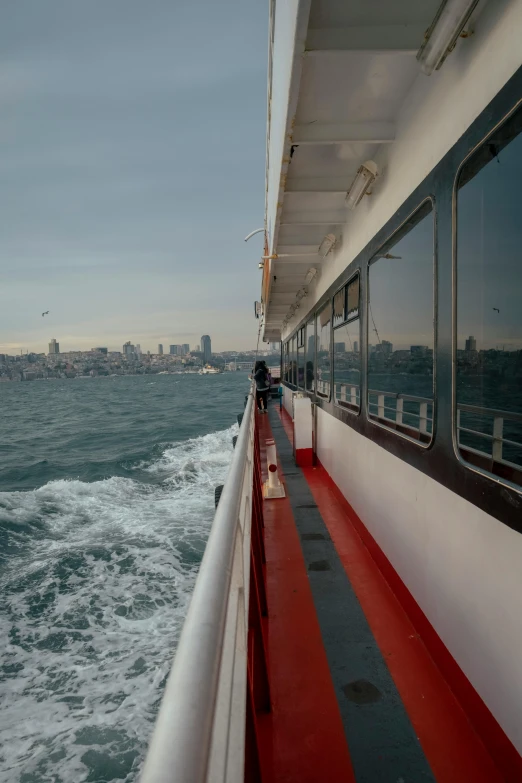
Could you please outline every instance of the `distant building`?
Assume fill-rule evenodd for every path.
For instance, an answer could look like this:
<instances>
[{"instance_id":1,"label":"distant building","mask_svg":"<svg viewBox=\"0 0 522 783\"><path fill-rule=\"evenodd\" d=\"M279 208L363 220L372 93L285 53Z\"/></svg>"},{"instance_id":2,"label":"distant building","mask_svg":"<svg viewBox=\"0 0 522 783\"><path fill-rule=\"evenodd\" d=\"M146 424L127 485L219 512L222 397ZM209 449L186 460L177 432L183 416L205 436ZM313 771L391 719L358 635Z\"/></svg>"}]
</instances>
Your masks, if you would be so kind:
<instances>
[{"instance_id":1,"label":"distant building","mask_svg":"<svg viewBox=\"0 0 522 783\"><path fill-rule=\"evenodd\" d=\"M108 348L106 347L97 347L93 349L95 351L93 352L100 353L106 355L108 354Z\"/></svg>"},{"instance_id":2,"label":"distant building","mask_svg":"<svg viewBox=\"0 0 522 783\"><path fill-rule=\"evenodd\" d=\"M135 348L135 352L138 358L142 357L141 356L141 348L140 344L136 344Z\"/></svg>"},{"instance_id":3,"label":"distant building","mask_svg":"<svg viewBox=\"0 0 522 783\"><path fill-rule=\"evenodd\" d=\"M313 355L315 346L315 337L316 336L312 335L308 337L308 341L307 354L310 358Z\"/></svg>"},{"instance_id":4,"label":"distant building","mask_svg":"<svg viewBox=\"0 0 522 783\"><path fill-rule=\"evenodd\" d=\"M158 344L158 351L157 351L159 355L163 355L163 346L162 344Z\"/></svg>"},{"instance_id":5,"label":"distant building","mask_svg":"<svg viewBox=\"0 0 522 783\"><path fill-rule=\"evenodd\" d=\"M270 347L271 351L276 352L280 351L280 342L272 342L271 344L270 342Z\"/></svg>"},{"instance_id":6,"label":"distant building","mask_svg":"<svg viewBox=\"0 0 522 783\"><path fill-rule=\"evenodd\" d=\"M193 350L198 353L201 351L200 345L196 345L195 349Z\"/></svg>"},{"instance_id":7,"label":"distant building","mask_svg":"<svg viewBox=\"0 0 522 783\"><path fill-rule=\"evenodd\" d=\"M201 351L203 354L203 361L206 363L210 361L212 356L211 345L211 339L209 335L203 335L201 338Z\"/></svg>"},{"instance_id":8,"label":"distant building","mask_svg":"<svg viewBox=\"0 0 522 783\"><path fill-rule=\"evenodd\" d=\"M355 353L359 353L359 343L358 341L354 341L353 344L353 352Z\"/></svg>"},{"instance_id":9,"label":"distant building","mask_svg":"<svg viewBox=\"0 0 522 783\"><path fill-rule=\"evenodd\" d=\"M189 352L190 354L190 345L188 344L182 344L182 355L187 355Z\"/></svg>"},{"instance_id":10,"label":"distant building","mask_svg":"<svg viewBox=\"0 0 522 783\"><path fill-rule=\"evenodd\" d=\"M345 342L334 342L334 352L336 353L341 352L345 352L346 348L345 347Z\"/></svg>"},{"instance_id":11,"label":"distant building","mask_svg":"<svg viewBox=\"0 0 522 783\"><path fill-rule=\"evenodd\" d=\"M466 338L465 345L465 350L468 351L476 351L476 338L473 337L475 336L469 336L467 340Z\"/></svg>"},{"instance_id":12,"label":"distant building","mask_svg":"<svg viewBox=\"0 0 522 783\"><path fill-rule=\"evenodd\" d=\"M414 345L416 346L411 345L410 348L410 352L412 357L423 358L427 356L428 350L428 346Z\"/></svg>"},{"instance_id":13,"label":"distant building","mask_svg":"<svg viewBox=\"0 0 522 783\"><path fill-rule=\"evenodd\" d=\"M391 356L393 352L393 344L386 340L382 340L375 348L375 352L383 355L387 357Z\"/></svg>"},{"instance_id":14,"label":"distant building","mask_svg":"<svg viewBox=\"0 0 522 783\"><path fill-rule=\"evenodd\" d=\"M57 342L55 338L52 338L49 344L49 355L53 355L61 353L60 352L59 343Z\"/></svg>"},{"instance_id":15,"label":"distant building","mask_svg":"<svg viewBox=\"0 0 522 783\"><path fill-rule=\"evenodd\" d=\"M135 350L135 348L133 344L129 341L123 345L123 350L122 352L125 357L130 358L134 356Z\"/></svg>"},{"instance_id":16,"label":"distant building","mask_svg":"<svg viewBox=\"0 0 522 783\"><path fill-rule=\"evenodd\" d=\"M171 355L181 355L181 345L180 345L174 344L176 345L171 345L169 346L169 350Z\"/></svg>"}]
</instances>

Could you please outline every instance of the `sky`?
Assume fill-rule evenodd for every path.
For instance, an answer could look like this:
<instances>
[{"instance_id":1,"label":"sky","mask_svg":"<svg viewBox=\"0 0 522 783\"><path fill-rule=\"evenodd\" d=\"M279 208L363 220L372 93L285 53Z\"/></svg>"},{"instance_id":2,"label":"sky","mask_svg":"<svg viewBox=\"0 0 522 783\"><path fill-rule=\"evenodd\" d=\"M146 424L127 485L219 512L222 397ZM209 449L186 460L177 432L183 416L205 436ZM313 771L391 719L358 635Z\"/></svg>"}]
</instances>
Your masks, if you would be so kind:
<instances>
[{"instance_id":1,"label":"sky","mask_svg":"<svg viewBox=\"0 0 522 783\"><path fill-rule=\"evenodd\" d=\"M213 351L254 348L258 337L253 302L259 298L262 233L245 244L244 236L264 223L267 28L269 7L264 0L190 0L4 0L0 38L0 352L45 351L52 336L58 340L62 351L87 349L100 345L119 351L126 339L154 352L158 343L199 343L202 334L211 334Z\"/></svg>"}]
</instances>

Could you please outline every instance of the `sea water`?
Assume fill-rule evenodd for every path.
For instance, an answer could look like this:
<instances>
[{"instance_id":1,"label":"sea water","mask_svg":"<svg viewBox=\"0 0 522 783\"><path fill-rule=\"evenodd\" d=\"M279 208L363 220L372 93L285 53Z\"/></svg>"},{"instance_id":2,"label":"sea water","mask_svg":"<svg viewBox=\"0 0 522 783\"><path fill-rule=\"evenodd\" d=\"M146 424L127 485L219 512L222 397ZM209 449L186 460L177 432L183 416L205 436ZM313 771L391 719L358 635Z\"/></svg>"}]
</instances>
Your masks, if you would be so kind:
<instances>
[{"instance_id":1,"label":"sea water","mask_svg":"<svg viewBox=\"0 0 522 783\"><path fill-rule=\"evenodd\" d=\"M0 384L0 780L4 783L68 783L137 780L214 514L214 488L225 480L232 453L232 441L248 384L245 373L203 376L183 375L94 378Z\"/></svg>"}]
</instances>

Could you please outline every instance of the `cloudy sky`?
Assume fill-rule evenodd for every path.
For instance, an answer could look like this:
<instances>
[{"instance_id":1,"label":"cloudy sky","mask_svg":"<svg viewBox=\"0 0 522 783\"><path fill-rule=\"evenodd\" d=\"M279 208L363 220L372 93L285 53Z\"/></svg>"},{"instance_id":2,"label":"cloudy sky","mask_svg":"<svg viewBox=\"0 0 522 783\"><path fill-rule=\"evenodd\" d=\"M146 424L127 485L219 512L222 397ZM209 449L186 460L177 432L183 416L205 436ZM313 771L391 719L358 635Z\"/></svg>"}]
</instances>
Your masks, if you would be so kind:
<instances>
[{"instance_id":1,"label":"cloudy sky","mask_svg":"<svg viewBox=\"0 0 522 783\"><path fill-rule=\"evenodd\" d=\"M155 352L157 343L198 343L202 333L211 334L214 350L255 347L257 331L252 302L259 296L261 235L244 244L244 235L263 224L266 97L267 3L259 0L3 0L0 39L0 351L46 350L49 339L56 336L63 351L105 345L118 350L127 339Z\"/></svg>"}]
</instances>

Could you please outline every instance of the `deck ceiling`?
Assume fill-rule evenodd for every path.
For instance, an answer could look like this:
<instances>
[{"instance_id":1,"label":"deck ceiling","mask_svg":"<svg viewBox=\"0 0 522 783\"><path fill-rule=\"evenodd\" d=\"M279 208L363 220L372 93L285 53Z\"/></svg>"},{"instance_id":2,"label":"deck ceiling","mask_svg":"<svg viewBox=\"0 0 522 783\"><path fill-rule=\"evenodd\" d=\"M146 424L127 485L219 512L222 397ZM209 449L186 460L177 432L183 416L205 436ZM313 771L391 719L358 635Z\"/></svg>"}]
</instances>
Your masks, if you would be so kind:
<instances>
[{"instance_id":1,"label":"deck ceiling","mask_svg":"<svg viewBox=\"0 0 522 783\"><path fill-rule=\"evenodd\" d=\"M265 304L265 339L279 340L285 318L296 299L296 294L305 284L305 277L311 267L321 268L322 260L318 253L318 247L327 233L339 235L347 220L345 197L359 167L365 160L376 158L382 146L394 143L397 120L405 99L420 71L416 55L424 36L440 4L439 0L314 0L308 4L298 1L298 15L309 15L304 20L305 34L301 41L295 36L286 127L269 127L269 146L275 133L285 133L282 160L270 159L270 166L280 167L278 193L268 191L267 214L273 208L274 219L269 231L269 252L280 256L270 262L270 275ZM279 42L276 15L275 46ZM274 69L272 85L279 76ZM357 219L356 210L349 219Z\"/></svg>"}]
</instances>

